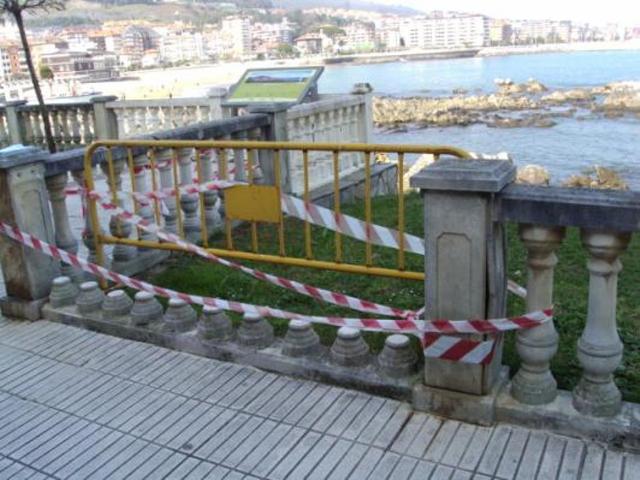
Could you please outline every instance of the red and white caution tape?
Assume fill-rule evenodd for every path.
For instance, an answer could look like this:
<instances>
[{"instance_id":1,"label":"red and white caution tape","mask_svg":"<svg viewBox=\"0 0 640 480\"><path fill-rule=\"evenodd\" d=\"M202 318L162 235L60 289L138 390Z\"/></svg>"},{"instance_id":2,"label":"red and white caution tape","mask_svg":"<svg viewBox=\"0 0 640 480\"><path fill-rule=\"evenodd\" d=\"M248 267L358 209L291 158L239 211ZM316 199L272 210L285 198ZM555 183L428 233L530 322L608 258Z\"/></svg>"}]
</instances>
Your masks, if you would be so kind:
<instances>
[{"instance_id":1,"label":"red and white caution tape","mask_svg":"<svg viewBox=\"0 0 640 480\"><path fill-rule=\"evenodd\" d=\"M177 235L164 231L156 225L133 213L111 203L107 193L91 192L90 195L93 199L98 200L100 205L105 209L124 220L148 232L156 235L162 240L173 243L190 252L216 263L242 272L253 277L275 285L325 302L363 312L398 318L415 318L415 312L391 307L339 293L290 280L247 267L235 262L221 258L196 245L181 238Z\"/></svg>"},{"instance_id":2,"label":"red and white caution tape","mask_svg":"<svg viewBox=\"0 0 640 480\"><path fill-rule=\"evenodd\" d=\"M425 358L447 360L461 363L476 364L488 364L492 359L495 351L496 339L491 339L483 341L479 341L444 335L428 334L423 336L423 351Z\"/></svg>"},{"instance_id":3,"label":"red and white caution tape","mask_svg":"<svg viewBox=\"0 0 640 480\"><path fill-rule=\"evenodd\" d=\"M303 199L283 194L281 198L283 211L292 216L346 235L359 240L382 246L398 249L400 248L400 239L404 238L404 248L408 252L424 255L424 243L422 239L416 236L406 233L401 237L399 231L373 224L367 225L367 223L355 217L349 216L312 203L305 203Z\"/></svg>"},{"instance_id":4,"label":"red and white caution tape","mask_svg":"<svg viewBox=\"0 0 640 480\"><path fill-rule=\"evenodd\" d=\"M417 336L421 339L426 357L476 364L489 363L495 350L495 339L479 341L459 338L441 334L448 331L482 333L493 333L537 327L552 319L552 310L546 310L517 317L484 321L452 320L443 320L435 322L428 322L412 319L374 319L316 316L305 315L265 306L260 306L212 297L205 297L183 293L164 288L111 271L103 267L87 261L45 242L6 223L0 221L0 232L24 245L85 271L97 277L118 283L139 291L146 291L158 296L181 299L187 303L215 307L239 313L250 313L268 317L290 320L295 319L307 320L313 323L355 327L363 330L412 334ZM477 325L481 322L489 323L485 328Z\"/></svg>"}]
</instances>

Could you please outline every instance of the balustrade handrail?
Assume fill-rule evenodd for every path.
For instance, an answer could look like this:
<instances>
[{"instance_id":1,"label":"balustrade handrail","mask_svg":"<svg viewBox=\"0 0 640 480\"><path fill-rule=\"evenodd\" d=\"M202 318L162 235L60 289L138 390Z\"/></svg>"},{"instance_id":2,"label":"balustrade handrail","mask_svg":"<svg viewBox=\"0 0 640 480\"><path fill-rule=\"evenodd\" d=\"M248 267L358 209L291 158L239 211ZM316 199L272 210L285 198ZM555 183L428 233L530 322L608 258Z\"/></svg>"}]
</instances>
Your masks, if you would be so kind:
<instances>
[{"instance_id":1,"label":"balustrade handrail","mask_svg":"<svg viewBox=\"0 0 640 480\"><path fill-rule=\"evenodd\" d=\"M271 126L271 116L267 114L250 114L243 116L220 120L199 123L192 125L139 136L137 141L139 146L140 140L184 140L193 141L223 137L237 133ZM45 177L51 177L68 171L83 170L85 147L56 153L50 156L46 164ZM112 149L113 158L117 160L126 158L127 153L125 148L116 147ZM101 150L93 152L93 164L96 165L106 161L105 152ZM134 155L143 153L148 149L142 145L132 149Z\"/></svg>"},{"instance_id":2,"label":"balustrade handrail","mask_svg":"<svg viewBox=\"0 0 640 480\"><path fill-rule=\"evenodd\" d=\"M114 100L106 103L106 108L111 109L161 107L192 107L199 106L206 107L211 105L211 99L207 97L189 97L187 98L155 99Z\"/></svg>"},{"instance_id":3,"label":"balustrade handrail","mask_svg":"<svg viewBox=\"0 0 640 480\"><path fill-rule=\"evenodd\" d=\"M571 188L556 186L538 186L511 184L500 193L501 206L499 215L501 221L550 226L570 226L591 229L597 229L621 232L632 232L640 230L640 191L605 190L582 188Z\"/></svg>"},{"instance_id":4,"label":"balustrade handrail","mask_svg":"<svg viewBox=\"0 0 640 480\"><path fill-rule=\"evenodd\" d=\"M317 102L300 104L290 108L287 112L287 119L292 120L327 111L332 111L336 109L361 105L365 102L363 96L359 95L322 95Z\"/></svg>"}]
</instances>

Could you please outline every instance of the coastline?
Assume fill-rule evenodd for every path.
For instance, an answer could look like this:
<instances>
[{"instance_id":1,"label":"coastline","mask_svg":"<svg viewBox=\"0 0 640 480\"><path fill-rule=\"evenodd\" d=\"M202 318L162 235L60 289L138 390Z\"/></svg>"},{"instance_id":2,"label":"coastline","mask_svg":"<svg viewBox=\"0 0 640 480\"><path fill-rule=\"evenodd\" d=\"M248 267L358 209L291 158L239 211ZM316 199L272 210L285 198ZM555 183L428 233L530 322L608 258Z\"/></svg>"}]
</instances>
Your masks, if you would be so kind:
<instances>
[{"instance_id":1,"label":"coastline","mask_svg":"<svg viewBox=\"0 0 640 480\"><path fill-rule=\"evenodd\" d=\"M262 68L308 66L319 66L324 65L328 68L373 64L433 60L468 57L482 58L486 57L561 52L571 53L576 52L621 50L640 50L640 40L620 42L594 42L532 46L488 47L480 50L476 49L415 50L336 57L311 56L297 59L269 60L192 65L172 68L159 68L126 72L128 79L118 81L86 83L88 89L101 92L106 95L115 95L122 99L152 99L172 97L193 97L205 95L210 87L228 86L237 81L245 70L251 68ZM337 59L341 62L326 63L326 59Z\"/></svg>"},{"instance_id":2,"label":"coastline","mask_svg":"<svg viewBox=\"0 0 640 480\"><path fill-rule=\"evenodd\" d=\"M487 47L480 49L477 56L482 57L501 56L531 54L546 53L568 53L579 52L602 51L611 51L640 50L640 39L636 40L597 42L587 42L565 43L530 45L505 46Z\"/></svg>"}]
</instances>

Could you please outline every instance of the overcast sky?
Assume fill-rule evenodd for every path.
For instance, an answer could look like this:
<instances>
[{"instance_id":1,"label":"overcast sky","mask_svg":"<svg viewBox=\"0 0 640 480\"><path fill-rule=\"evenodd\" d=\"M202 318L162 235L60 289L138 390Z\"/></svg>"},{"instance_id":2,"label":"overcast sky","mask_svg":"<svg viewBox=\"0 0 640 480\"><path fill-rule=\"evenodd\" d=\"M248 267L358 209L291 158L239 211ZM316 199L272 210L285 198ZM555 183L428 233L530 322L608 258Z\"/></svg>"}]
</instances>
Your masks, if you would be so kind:
<instances>
[{"instance_id":1,"label":"overcast sky","mask_svg":"<svg viewBox=\"0 0 640 480\"><path fill-rule=\"evenodd\" d=\"M622 22L626 24L640 24L640 0L537 0L533 1L513 0L374 0L379 3L407 5L423 11L440 10L459 11L483 13L495 18L537 18L564 19L588 22Z\"/></svg>"}]
</instances>

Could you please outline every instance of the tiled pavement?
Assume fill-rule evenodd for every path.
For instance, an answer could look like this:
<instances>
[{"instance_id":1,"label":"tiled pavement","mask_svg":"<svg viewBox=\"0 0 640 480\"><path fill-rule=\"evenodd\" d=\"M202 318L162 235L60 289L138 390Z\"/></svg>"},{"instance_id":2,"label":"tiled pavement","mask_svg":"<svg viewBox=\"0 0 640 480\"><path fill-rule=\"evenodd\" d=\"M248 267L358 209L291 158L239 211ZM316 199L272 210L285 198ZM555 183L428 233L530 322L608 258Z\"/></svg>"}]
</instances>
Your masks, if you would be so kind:
<instances>
[{"instance_id":1,"label":"tiled pavement","mask_svg":"<svg viewBox=\"0 0 640 480\"><path fill-rule=\"evenodd\" d=\"M507 425L484 428L412 412L408 404L311 382L297 380L233 364L216 361L43 321L30 324L0 320L0 479L141 479L305 479L426 479L595 478L636 480L640 478L640 456L603 448L597 444Z\"/></svg>"}]
</instances>

